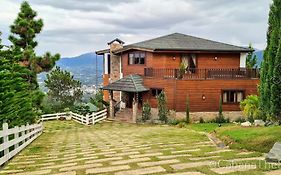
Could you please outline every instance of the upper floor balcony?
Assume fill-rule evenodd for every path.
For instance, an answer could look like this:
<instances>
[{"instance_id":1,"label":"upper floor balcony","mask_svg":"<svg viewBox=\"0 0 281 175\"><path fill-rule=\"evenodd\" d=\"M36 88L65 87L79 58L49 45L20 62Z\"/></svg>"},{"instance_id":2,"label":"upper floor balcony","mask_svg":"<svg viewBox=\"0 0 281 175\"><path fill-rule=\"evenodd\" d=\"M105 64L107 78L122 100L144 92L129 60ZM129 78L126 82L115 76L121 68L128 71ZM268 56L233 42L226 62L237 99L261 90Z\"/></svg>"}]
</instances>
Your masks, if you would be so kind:
<instances>
[{"instance_id":1,"label":"upper floor balcony","mask_svg":"<svg viewBox=\"0 0 281 175\"><path fill-rule=\"evenodd\" d=\"M233 69L229 68L223 69L190 69L182 70L178 69L160 68L155 69L153 68L145 68L144 71L144 77L159 78L172 79L193 80L203 80L224 79L258 79L259 77L259 69L253 69L241 68Z\"/></svg>"}]
</instances>

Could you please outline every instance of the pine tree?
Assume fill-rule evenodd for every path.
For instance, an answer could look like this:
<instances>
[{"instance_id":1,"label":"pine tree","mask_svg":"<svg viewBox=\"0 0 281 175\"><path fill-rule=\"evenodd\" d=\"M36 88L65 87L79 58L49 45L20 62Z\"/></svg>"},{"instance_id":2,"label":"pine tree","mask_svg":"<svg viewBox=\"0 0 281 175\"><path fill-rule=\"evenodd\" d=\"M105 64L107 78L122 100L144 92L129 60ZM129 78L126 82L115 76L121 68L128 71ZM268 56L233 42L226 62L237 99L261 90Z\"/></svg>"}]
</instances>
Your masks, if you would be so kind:
<instances>
[{"instance_id":1,"label":"pine tree","mask_svg":"<svg viewBox=\"0 0 281 175\"><path fill-rule=\"evenodd\" d=\"M274 79L273 80L275 70L277 65L275 64L277 63L276 58L280 40L280 34L281 6L281 1L279 0L273 0L273 3L270 8L269 18L268 22L267 41L267 46L265 50L264 56L264 60L262 64L261 71L261 82L259 88L260 98L260 102L262 110L266 115L272 115L272 114L274 110L272 106L274 102L276 97L274 93L272 93L272 87Z\"/></svg>"},{"instance_id":2,"label":"pine tree","mask_svg":"<svg viewBox=\"0 0 281 175\"><path fill-rule=\"evenodd\" d=\"M248 54L246 58L246 64L247 68L255 68L257 63L257 56L253 54L254 50L251 43L249 45L249 49L251 50Z\"/></svg>"},{"instance_id":3,"label":"pine tree","mask_svg":"<svg viewBox=\"0 0 281 175\"><path fill-rule=\"evenodd\" d=\"M187 94L186 101L186 123L190 123L190 109L189 98Z\"/></svg>"},{"instance_id":4,"label":"pine tree","mask_svg":"<svg viewBox=\"0 0 281 175\"><path fill-rule=\"evenodd\" d=\"M13 54L12 56L12 51L8 49L2 50L3 46L0 38L0 97L0 126L2 126L3 122L7 122L12 127L18 125L22 125L27 123L31 124L36 121L37 111L32 107L33 99L33 94L29 90L29 85L23 77L27 76L31 73L28 69L23 67L16 63L12 60Z\"/></svg>"},{"instance_id":5,"label":"pine tree","mask_svg":"<svg viewBox=\"0 0 281 175\"><path fill-rule=\"evenodd\" d=\"M167 107L167 102L165 93L163 91L157 96L158 106L158 112L159 120L163 121L163 122L167 123L168 119L169 111Z\"/></svg>"},{"instance_id":6,"label":"pine tree","mask_svg":"<svg viewBox=\"0 0 281 175\"><path fill-rule=\"evenodd\" d=\"M75 102L80 102L83 95L83 91L81 89L81 82L77 80L74 80L72 75L67 71L62 70L58 67L56 67L53 71L48 74L47 73L47 78L45 81L45 85L48 89L47 93L49 98L54 102L58 102L60 106L60 109L69 108L73 106Z\"/></svg>"}]
</instances>

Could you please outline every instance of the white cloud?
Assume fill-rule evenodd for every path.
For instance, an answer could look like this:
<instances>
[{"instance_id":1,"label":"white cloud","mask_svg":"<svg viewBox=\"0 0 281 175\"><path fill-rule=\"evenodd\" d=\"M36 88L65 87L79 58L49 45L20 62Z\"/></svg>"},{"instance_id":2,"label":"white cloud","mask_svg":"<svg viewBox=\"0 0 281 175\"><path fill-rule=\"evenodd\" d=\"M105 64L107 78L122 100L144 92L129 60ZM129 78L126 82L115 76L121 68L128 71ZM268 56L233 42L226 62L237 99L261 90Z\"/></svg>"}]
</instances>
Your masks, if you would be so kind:
<instances>
[{"instance_id":1,"label":"white cloud","mask_svg":"<svg viewBox=\"0 0 281 175\"><path fill-rule=\"evenodd\" d=\"M78 55L84 52L93 51L107 47L106 43L114 38L118 37L127 43L131 43L175 32L179 32L225 42L245 46L251 41L255 47L261 49L265 48L266 39L267 21L269 6L271 0L257 0L253 1L237 0L214 0L210 1L206 0L118 0L71 0L67 1L51 0L30 0L33 9L38 11L39 17L44 19L44 25L43 31L38 38L39 44L37 51L41 54L47 51L58 52L65 56L69 56ZM0 14L0 29L3 33L3 39L4 43L8 43L7 38L9 34L9 28L19 11L21 0L1 0L0 5L1 9Z\"/></svg>"}]
</instances>

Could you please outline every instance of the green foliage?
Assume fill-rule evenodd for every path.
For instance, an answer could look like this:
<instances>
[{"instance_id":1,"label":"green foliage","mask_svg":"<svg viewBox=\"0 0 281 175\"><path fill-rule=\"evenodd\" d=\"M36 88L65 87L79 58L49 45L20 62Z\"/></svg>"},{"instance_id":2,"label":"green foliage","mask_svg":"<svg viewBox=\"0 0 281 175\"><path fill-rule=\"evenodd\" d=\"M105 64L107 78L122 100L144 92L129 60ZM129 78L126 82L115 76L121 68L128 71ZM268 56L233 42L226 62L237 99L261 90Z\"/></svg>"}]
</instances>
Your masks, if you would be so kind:
<instances>
[{"instance_id":1,"label":"green foliage","mask_svg":"<svg viewBox=\"0 0 281 175\"><path fill-rule=\"evenodd\" d=\"M254 50L251 43L249 45L249 50L250 48L251 52L249 52L246 58L246 67L249 68L255 68L256 66L257 60L257 56L253 54Z\"/></svg>"},{"instance_id":2,"label":"green foliage","mask_svg":"<svg viewBox=\"0 0 281 175\"><path fill-rule=\"evenodd\" d=\"M248 95L247 98L240 102L240 107L243 112L246 117L247 115L248 120L251 122L253 122L254 119L261 119L262 114L260 109L259 100L258 96L254 95Z\"/></svg>"},{"instance_id":3,"label":"green foliage","mask_svg":"<svg viewBox=\"0 0 281 175\"><path fill-rule=\"evenodd\" d=\"M204 119L201 117L199 119L199 123L205 123Z\"/></svg>"},{"instance_id":4,"label":"green foliage","mask_svg":"<svg viewBox=\"0 0 281 175\"><path fill-rule=\"evenodd\" d=\"M167 107L167 103L166 96L163 90L157 97L158 105L158 112L159 120L163 121L163 122L167 123L168 119L169 111Z\"/></svg>"},{"instance_id":5,"label":"green foliage","mask_svg":"<svg viewBox=\"0 0 281 175\"><path fill-rule=\"evenodd\" d=\"M62 70L58 67L51 72L51 73L47 74L47 78L45 81L45 85L48 89L48 93L47 91L48 96L52 102L58 103L58 106L59 110L63 110L63 109L68 107L71 108L74 104L76 102L80 102L82 98L83 94L82 90L81 89L81 82L77 80L74 80L72 75L68 71Z\"/></svg>"},{"instance_id":6,"label":"green foliage","mask_svg":"<svg viewBox=\"0 0 281 175\"><path fill-rule=\"evenodd\" d=\"M222 98L220 95L219 106L219 111L218 115L213 121L213 122L218 123L229 123L229 119L225 119L224 114L223 116L222 102Z\"/></svg>"},{"instance_id":7,"label":"green foliage","mask_svg":"<svg viewBox=\"0 0 281 175\"><path fill-rule=\"evenodd\" d=\"M41 98L42 98L43 94L39 91L29 90L29 85L24 77L28 76L30 73L30 71L14 62L13 62L11 58L12 56L10 51L4 51L0 50L0 110L0 125L2 126L3 122L7 122L12 127L18 125L22 125L27 123L31 124L35 122L39 111L36 108L34 100L39 100L34 98L35 94Z\"/></svg>"},{"instance_id":8,"label":"green foliage","mask_svg":"<svg viewBox=\"0 0 281 175\"><path fill-rule=\"evenodd\" d=\"M179 68L179 77L177 78L182 79L185 73L186 69L186 66L182 61Z\"/></svg>"},{"instance_id":9,"label":"green foliage","mask_svg":"<svg viewBox=\"0 0 281 175\"><path fill-rule=\"evenodd\" d=\"M73 112L78 114L86 116L87 114L91 114L93 112L91 111L89 106L82 103L79 103L75 105L72 109Z\"/></svg>"},{"instance_id":10,"label":"green foliage","mask_svg":"<svg viewBox=\"0 0 281 175\"><path fill-rule=\"evenodd\" d=\"M143 105L142 112L142 121L144 122L150 119L151 117L151 107L149 103L147 102L146 101Z\"/></svg>"},{"instance_id":11,"label":"green foliage","mask_svg":"<svg viewBox=\"0 0 281 175\"><path fill-rule=\"evenodd\" d=\"M185 118L186 123L190 123L190 113L189 100L188 95L186 98L186 120Z\"/></svg>"},{"instance_id":12,"label":"green foliage","mask_svg":"<svg viewBox=\"0 0 281 175\"><path fill-rule=\"evenodd\" d=\"M261 70L261 74L259 90L260 98L260 105L261 109L266 116L272 116L276 119L279 119L281 122L281 111L280 107L281 95L280 91L281 89L281 81L280 74L281 76L280 68L281 52L280 54L281 44L280 36L281 24L281 17L280 19L281 11L281 0L273 0L270 9L268 23L267 42L267 46L264 53L264 60L262 64Z\"/></svg>"},{"instance_id":13,"label":"green foliage","mask_svg":"<svg viewBox=\"0 0 281 175\"><path fill-rule=\"evenodd\" d=\"M38 73L51 70L54 66L56 61L61 57L58 53L53 56L48 52L42 56L37 56L35 52L35 47L39 44L35 40L36 36L40 33L43 27L43 19L36 19L38 13L34 11L26 0L21 5L20 11L17 17L14 22L11 26L11 34L9 38L13 45L13 52L14 56L13 58L21 64L29 69L34 73ZM29 77L36 82L36 76Z\"/></svg>"},{"instance_id":14,"label":"green foliage","mask_svg":"<svg viewBox=\"0 0 281 175\"><path fill-rule=\"evenodd\" d=\"M106 106L106 103L103 99L103 92L104 91L100 90L95 94L94 98L90 98L90 103L92 103L94 105L100 110L104 109L104 106Z\"/></svg>"}]
</instances>

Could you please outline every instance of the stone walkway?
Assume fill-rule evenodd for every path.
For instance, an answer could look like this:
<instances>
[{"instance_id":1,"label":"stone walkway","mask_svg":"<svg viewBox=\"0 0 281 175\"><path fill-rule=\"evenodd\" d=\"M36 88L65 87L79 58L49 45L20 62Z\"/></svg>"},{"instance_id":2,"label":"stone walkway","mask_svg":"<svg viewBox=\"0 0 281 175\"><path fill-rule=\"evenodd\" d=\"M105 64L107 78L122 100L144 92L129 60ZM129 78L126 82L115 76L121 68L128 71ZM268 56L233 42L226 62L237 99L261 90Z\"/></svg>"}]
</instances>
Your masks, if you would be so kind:
<instances>
[{"instance_id":1,"label":"stone walkway","mask_svg":"<svg viewBox=\"0 0 281 175\"><path fill-rule=\"evenodd\" d=\"M22 152L10 161L5 167L0 170L0 174L35 175L47 174L70 175L99 174L132 175L155 174L185 175L224 174L239 174L243 175L252 174L278 174L281 170L267 171L271 169L281 169L278 165L270 166L264 163L262 155L259 153L231 150L227 149L218 149L205 135L185 129L166 126L153 126L139 125L111 122L106 122L92 126L83 126L73 122L67 121L45 122L44 133L28 147Z\"/></svg>"}]
</instances>

